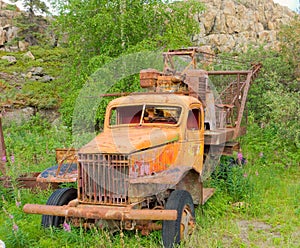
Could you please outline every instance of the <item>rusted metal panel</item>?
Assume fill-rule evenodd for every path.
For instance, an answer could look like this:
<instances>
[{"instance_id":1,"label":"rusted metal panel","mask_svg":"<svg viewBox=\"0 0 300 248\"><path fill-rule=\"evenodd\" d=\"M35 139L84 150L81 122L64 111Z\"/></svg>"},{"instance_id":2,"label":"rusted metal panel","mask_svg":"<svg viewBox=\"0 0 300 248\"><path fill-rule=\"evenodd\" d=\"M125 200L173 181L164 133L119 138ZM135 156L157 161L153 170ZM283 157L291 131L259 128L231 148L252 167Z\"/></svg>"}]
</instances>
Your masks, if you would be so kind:
<instances>
[{"instance_id":1,"label":"rusted metal panel","mask_svg":"<svg viewBox=\"0 0 300 248\"><path fill-rule=\"evenodd\" d=\"M208 71L208 75L248 75L250 73L251 75L252 71L250 70L238 70L234 71Z\"/></svg>"},{"instance_id":2,"label":"rusted metal panel","mask_svg":"<svg viewBox=\"0 0 300 248\"><path fill-rule=\"evenodd\" d=\"M59 184L58 183L50 182L37 182L37 176L41 173L37 172L28 174L16 178L16 183L18 188L26 188L35 190L40 189L45 190L50 188L55 189L57 189ZM9 177L0 177L0 183L6 188L12 188L11 178Z\"/></svg>"},{"instance_id":3,"label":"rusted metal panel","mask_svg":"<svg viewBox=\"0 0 300 248\"><path fill-rule=\"evenodd\" d=\"M244 135L246 132L246 127L240 127L239 129L233 128L229 128L228 126L228 128L212 130L205 130L204 134L205 140L205 145L220 145L230 141L234 139L234 135L237 129L238 131L238 136Z\"/></svg>"},{"instance_id":4,"label":"rusted metal panel","mask_svg":"<svg viewBox=\"0 0 300 248\"><path fill-rule=\"evenodd\" d=\"M181 143L177 142L172 142L163 146L156 147L142 151L134 153L129 156L130 162L130 169L129 174L130 178L134 178L152 175L162 171L166 170L172 166L176 165L180 148Z\"/></svg>"},{"instance_id":5,"label":"rusted metal panel","mask_svg":"<svg viewBox=\"0 0 300 248\"><path fill-rule=\"evenodd\" d=\"M59 183L70 182L76 182L77 178L78 178L77 163L77 150L73 148L57 148L56 151L56 160L58 164L47 169L40 173L36 180L39 182L55 182Z\"/></svg>"},{"instance_id":6,"label":"rusted metal panel","mask_svg":"<svg viewBox=\"0 0 300 248\"><path fill-rule=\"evenodd\" d=\"M191 194L193 201L194 204L200 204L202 199L202 194L201 196L203 186L202 184L201 175L197 172L194 170L190 170L183 178L179 181L175 188L177 189L189 191L188 192Z\"/></svg>"},{"instance_id":7,"label":"rusted metal panel","mask_svg":"<svg viewBox=\"0 0 300 248\"><path fill-rule=\"evenodd\" d=\"M130 197L135 197L139 198L151 196L156 195L165 191L168 189L175 189L175 187L180 181L192 168L191 166L180 166L176 167L171 167L171 168L156 174L149 176L140 177L136 178L131 178L129 186L128 193Z\"/></svg>"},{"instance_id":8,"label":"rusted metal panel","mask_svg":"<svg viewBox=\"0 0 300 248\"><path fill-rule=\"evenodd\" d=\"M215 190L214 188L203 188L202 199L201 204L204 205L210 197L214 194Z\"/></svg>"},{"instance_id":9,"label":"rusted metal panel","mask_svg":"<svg viewBox=\"0 0 300 248\"><path fill-rule=\"evenodd\" d=\"M61 183L68 182L76 182L78 177L77 164L78 163L74 163L70 164L66 164L56 165L47 169L40 173L36 179L39 182L57 182Z\"/></svg>"},{"instance_id":10,"label":"rusted metal panel","mask_svg":"<svg viewBox=\"0 0 300 248\"><path fill-rule=\"evenodd\" d=\"M177 216L177 210L163 210L159 209L155 210L147 209L135 209L118 207L90 206L79 205L78 207L60 206L43 205L35 204L25 204L22 210L26 213L33 214L39 214L59 216L80 218L93 219L118 220L124 221L127 220L176 220Z\"/></svg>"},{"instance_id":11,"label":"rusted metal panel","mask_svg":"<svg viewBox=\"0 0 300 248\"><path fill-rule=\"evenodd\" d=\"M178 140L180 131L176 128L165 128L151 127L142 126L135 125L135 127L129 128L124 127L122 128L115 128L109 129L104 132L100 134L94 139L86 145L82 147L79 151L79 153L94 153L129 154L133 152L155 146L166 144L170 142Z\"/></svg>"},{"instance_id":12,"label":"rusted metal panel","mask_svg":"<svg viewBox=\"0 0 300 248\"><path fill-rule=\"evenodd\" d=\"M56 155L56 162L59 164L70 164L77 163L77 150L74 148L57 148L55 149Z\"/></svg>"},{"instance_id":13,"label":"rusted metal panel","mask_svg":"<svg viewBox=\"0 0 300 248\"><path fill-rule=\"evenodd\" d=\"M156 87L157 83L158 76L162 75L161 74L160 72L154 69L145 69L140 71L140 84L142 88Z\"/></svg>"}]
</instances>

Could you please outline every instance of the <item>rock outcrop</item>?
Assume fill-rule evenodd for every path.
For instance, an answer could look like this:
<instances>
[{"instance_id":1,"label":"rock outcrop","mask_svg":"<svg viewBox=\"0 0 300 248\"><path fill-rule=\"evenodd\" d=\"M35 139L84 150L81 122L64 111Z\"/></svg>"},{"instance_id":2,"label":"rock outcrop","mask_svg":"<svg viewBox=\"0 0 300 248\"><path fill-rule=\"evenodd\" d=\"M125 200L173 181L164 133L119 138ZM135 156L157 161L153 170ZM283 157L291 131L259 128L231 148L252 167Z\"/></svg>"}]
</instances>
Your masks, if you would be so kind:
<instances>
[{"instance_id":1,"label":"rock outcrop","mask_svg":"<svg viewBox=\"0 0 300 248\"><path fill-rule=\"evenodd\" d=\"M49 18L48 19L43 16L35 16L33 21L30 20L29 13L22 11L14 5L6 3L0 0L0 50L8 52L21 51L26 51L30 45L38 45L39 43L38 39L34 34L39 34L44 35L47 39L52 40L54 39L53 34L48 34L47 29L50 23ZM29 27L25 28L19 28L17 24L20 20L23 25L25 24Z\"/></svg>"},{"instance_id":2,"label":"rock outcrop","mask_svg":"<svg viewBox=\"0 0 300 248\"><path fill-rule=\"evenodd\" d=\"M287 8L274 3L273 0L254 0L250 1L246 0L198 0L206 6L205 10L197 16L200 27L200 34L194 35L193 40L194 44L200 46L207 45L214 51L245 51L251 45L260 45L264 44L265 46L277 49L279 47L278 36L278 32L281 25L289 23L296 13ZM6 44L18 37L18 29L15 25L13 20L24 13L16 7L15 10L9 10L14 5L9 5L0 0L0 49L7 51L26 51L29 45L34 45L36 41L31 39L28 35L27 40L21 41L16 46L7 46ZM42 29L35 32L43 32L44 27L48 25L46 19L40 17L38 26ZM49 39L53 40L54 36Z\"/></svg>"},{"instance_id":3,"label":"rock outcrop","mask_svg":"<svg viewBox=\"0 0 300 248\"><path fill-rule=\"evenodd\" d=\"M200 34L194 36L194 42L198 45L209 45L212 50L225 52L234 51L244 51L251 45L264 45L278 50L279 45L278 38L278 32L282 24L288 24L296 14L296 13L287 8L274 3L272 0L255 0L251 1L243 0L236 1L232 0L199 0L206 5L205 11L198 16L201 32Z\"/></svg>"},{"instance_id":4,"label":"rock outcrop","mask_svg":"<svg viewBox=\"0 0 300 248\"><path fill-rule=\"evenodd\" d=\"M21 15L21 12L16 6L14 10L10 10L8 4L2 1L0 1L0 47L4 48L5 43L9 42L16 38L18 34L18 29L15 25L14 20Z\"/></svg>"}]
</instances>

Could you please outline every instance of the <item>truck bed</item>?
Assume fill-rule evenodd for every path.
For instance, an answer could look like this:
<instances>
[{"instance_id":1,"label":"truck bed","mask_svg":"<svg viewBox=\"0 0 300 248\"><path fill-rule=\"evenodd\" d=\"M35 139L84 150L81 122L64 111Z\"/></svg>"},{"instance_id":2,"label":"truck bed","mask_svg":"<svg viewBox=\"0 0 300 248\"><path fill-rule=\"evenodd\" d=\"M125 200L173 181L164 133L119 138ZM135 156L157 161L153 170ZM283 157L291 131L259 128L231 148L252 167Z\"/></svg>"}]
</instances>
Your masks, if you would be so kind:
<instances>
[{"instance_id":1,"label":"truck bed","mask_svg":"<svg viewBox=\"0 0 300 248\"><path fill-rule=\"evenodd\" d=\"M222 128L224 129L209 130L205 130L204 135L204 141L205 145L221 145L227 142L229 142L233 139L236 129L234 128ZM239 132L237 137L244 135L246 132L246 127L240 127Z\"/></svg>"}]
</instances>

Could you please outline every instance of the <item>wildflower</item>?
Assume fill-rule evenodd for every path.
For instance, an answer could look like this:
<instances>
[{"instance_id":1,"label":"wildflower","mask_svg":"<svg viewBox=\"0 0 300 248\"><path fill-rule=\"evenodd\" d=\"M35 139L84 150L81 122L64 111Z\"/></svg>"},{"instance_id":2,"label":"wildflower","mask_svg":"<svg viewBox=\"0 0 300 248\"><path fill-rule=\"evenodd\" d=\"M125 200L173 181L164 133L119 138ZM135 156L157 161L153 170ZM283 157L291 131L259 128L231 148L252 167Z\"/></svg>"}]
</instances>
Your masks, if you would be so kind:
<instances>
[{"instance_id":1,"label":"wildflower","mask_svg":"<svg viewBox=\"0 0 300 248\"><path fill-rule=\"evenodd\" d=\"M264 157L264 156L263 152L260 152L259 155L260 158Z\"/></svg>"},{"instance_id":2,"label":"wildflower","mask_svg":"<svg viewBox=\"0 0 300 248\"><path fill-rule=\"evenodd\" d=\"M64 221L63 226L64 231L69 232L71 231L71 226L67 223L65 222Z\"/></svg>"},{"instance_id":3,"label":"wildflower","mask_svg":"<svg viewBox=\"0 0 300 248\"><path fill-rule=\"evenodd\" d=\"M6 156L4 155L3 155L1 160L4 162L8 161L6 160Z\"/></svg>"},{"instance_id":4,"label":"wildflower","mask_svg":"<svg viewBox=\"0 0 300 248\"><path fill-rule=\"evenodd\" d=\"M13 231L18 231L19 228L14 222L13 227Z\"/></svg>"},{"instance_id":5,"label":"wildflower","mask_svg":"<svg viewBox=\"0 0 300 248\"><path fill-rule=\"evenodd\" d=\"M15 217L11 214L9 214L9 218L12 219Z\"/></svg>"},{"instance_id":6,"label":"wildflower","mask_svg":"<svg viewBox=\"0 0 300 248\"><path fill-rule=\"evenodd\" d=\"M242 153L240 151L237 155L238 160L241 161L242 161L243 157Z\"/></svg>"},{"instance_id":7,"label":"wildflower","mask_svg":"<svg viewBox=\"0 0 300 248\"><path fill-rule=\"evenodd\" d=\"M15 162L15 158L13 154L11 157L11 163L14 163Z\"/></svg>"},{"instance_id":8,"label":"wildflower","mask_svg":"<svg viewBox=\"0 0 300 248\"><path fill-rule=\"evenodd\" d=\"M245 173L244 172L243 177L247 178L249 176L247 175L249 174Z\"/></svg>"},{"instance_id":9,"label":"wildflower","mask_svg":"<svg viewBox=\"0 0 300 248\"><path fill-rule=\"evenodd\" d=\"M258 171L255 171L255 175L258 176L259 175Z\"/></svg>"},{"instance_id":10,"label":"wildflower","mask_svg":"<svg viewBox=\"0 0 300 248\"><path fill-rule=\"evenodd\" d=\"M21 203L20 201L16 201L16 207L20 207Z\"/></svg>"}]
</instances>

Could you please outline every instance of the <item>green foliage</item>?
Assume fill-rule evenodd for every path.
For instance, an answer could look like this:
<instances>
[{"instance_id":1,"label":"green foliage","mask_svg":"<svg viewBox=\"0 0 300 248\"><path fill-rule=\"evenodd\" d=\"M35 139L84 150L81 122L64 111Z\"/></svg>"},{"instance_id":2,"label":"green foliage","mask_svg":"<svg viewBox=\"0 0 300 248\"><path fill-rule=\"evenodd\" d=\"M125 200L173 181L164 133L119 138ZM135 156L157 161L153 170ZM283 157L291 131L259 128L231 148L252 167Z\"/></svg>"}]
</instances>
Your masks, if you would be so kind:
<instances>
[{"instance_id":1,"label":"green foliage","mask_svg":"<svg viewBox=\"0 0 300 248\"><path fill-rule=\"evenodd\" d=\"M17 95L17 100L25 101L28 106L37 107L35 108L42 109L48 109L53 108L58 106L57 98L58 100L57 89L52 86L56 86L50 83L44 83L33 81L31 82L27 82L23 87L21 91L21 95Z\"/></svg>"},{"instance_id":2,"label":"green foliage","mask_svg":"<svg viewBox=\"0 0 300 248\"><path fill-rule=\"evenodd\" d=\"M72 46L78 52L81 62L85 63L94 56L105 55L112 57L120 55L129 47L133 46L145 40L155 40L160 43L159 47L171 44L167 41L174 40L181 41L180 46L194 34L197 27L196 23L193 18L194 13L202 10L202 5L195 1L167 4L162 1L126 1L122 0L111 2L106 0L96 1L82 1L75 0L67 2L61 1L57 1L61 13L59 23L64 33L67 32ZM157 45L151 48L157 48Z\"/></svg>"},{"instance_id":3,"label":"green foliage","mask_svg":"<svg viewBox=\"0 0 300 248\"><path fill-rule=\"evenodd\" d=\"M273 130L271 135L269 137L269 142L280 142L285 149L290 149L294 151L298 148L299 150L299 135L300 131L299 120L299 84L295 78L294 72L294 68L291 64L286 62L287 58L284 53L280 53L270 50L259 49L255 50L251 50L242 57L254 61L261 60L262 66L263 66L258 76L255 81L251 86L248 97L248 107L253 122L258 123L264 130Z\"/></svg>"},{"instance_id":4,"label":"green foliage","mask_svg":"<svg viewBox=\"0 0 300 248\"><path fill-rule=\"evenodd\" d=\"M4 133L7 150L7 158L14 156L14 159L11 159L9 165L10 174L17 176L29 172L41 171L42 170L52 166L55 164L55 148L65 147L69 147L71 142L71 138L70 134L66 128L60 125L54 126L49 123L38 114L30 119L31 120L23 121L21 125L14 122L7 123L4 127Z\"/></svg>"},{"instance_id":5,"label":"green foliage","mask_svg":"<svg viewBox=\"0 0 300 248\"><path fill-rule=\"evenodd\" d=\"M18 7L16 5L12 4L7 4L7 7L6 5L4 9L2 5L2 7L3 9L13 11L17 11L18 9Z\"/></svg>"},{"instance_id":6,"label":"green foliage","mask_svg":"<svg viewBox=\"0 0 300 248\"><path fill-rule=\"evenodd\" d=\"M217 188L221 191L227 193L231 200L231 202L237 202L245 200L249 200L251 196L253 188L249 181L248 175L245 169L240 165L231 157L224 157L224 155L221 159L221 163L217 167L212 175L212 179L213 179L210 183L212 186Z\"/></svg>"},{"instance_id":7,"label":"green foliage","mask_svg":"<svg viewBox=\"0 0 300 248\"><path fill-rule=\"evenodd\" d=\"M244 151L250 154L247 158L250 162L263 166L267 164L271 164L275 167L285 167L287 168L299 165L300 158L299 147L295 146L295 144L291 143L290 140L282 136L280 123L276 125L277 124L269 124L269 125L260 127L257 123L253 123L248 126L248 135L242 138L242 143L245 144ZM290 134L290 129L285 131ZM296 139L296 137L293 138Z\"/></svg>"},{"instance_id":8,"label":"green foliage","mask_svg":"<svg viewBox=\"0 0 300 248\"><path fill-rule=\"evenodd\" d=\"M299 52L300 48L300 18L298 14L289 24L283 26L280 31L279 36L281 43L281 52L284 56L285 58L285 62L291 66L293 71L294 76L298 79L298 83L300 80L300 64L299 66L300 54ZM298 90L300 90L300 86L298 84Z\"/></svg>"},{"instance_id":9,"label":"green foliage","mask_svg":"<svg viewBox=\"0 0 300 248\"><path fill-rule=\"evenodd\" d=\"M63 97L65 100L62 104L61 110L65 123L71 127L73 109L80 89L88 80L90 76L103 66L113 61L113 58L126 54L135 53L141 51L152 51L164 47L175 48L192 45L191 40L192 34L198 32L199 25L192 16L203 9L202 5L198 1L193 1L173 3L165 3L161 1L127 1L121 0L112 2L104 0L98 1L85 1L73 0L68 2L62 1L56 1L60 14L58 18L58 22L57 29L61 30L61 37L67 33L70 46L72 50L72 66L68 68L65 74L66 86ZM111 90L122 91L131 91L136 89L136 87L131 87L131 74L127 74L128 79L123 80ZM99 127L103 120L103 113L106 105L101 105L100 116L96 115L96 120L92 120L92 123Z\"/></svg>"}]
</instances>

